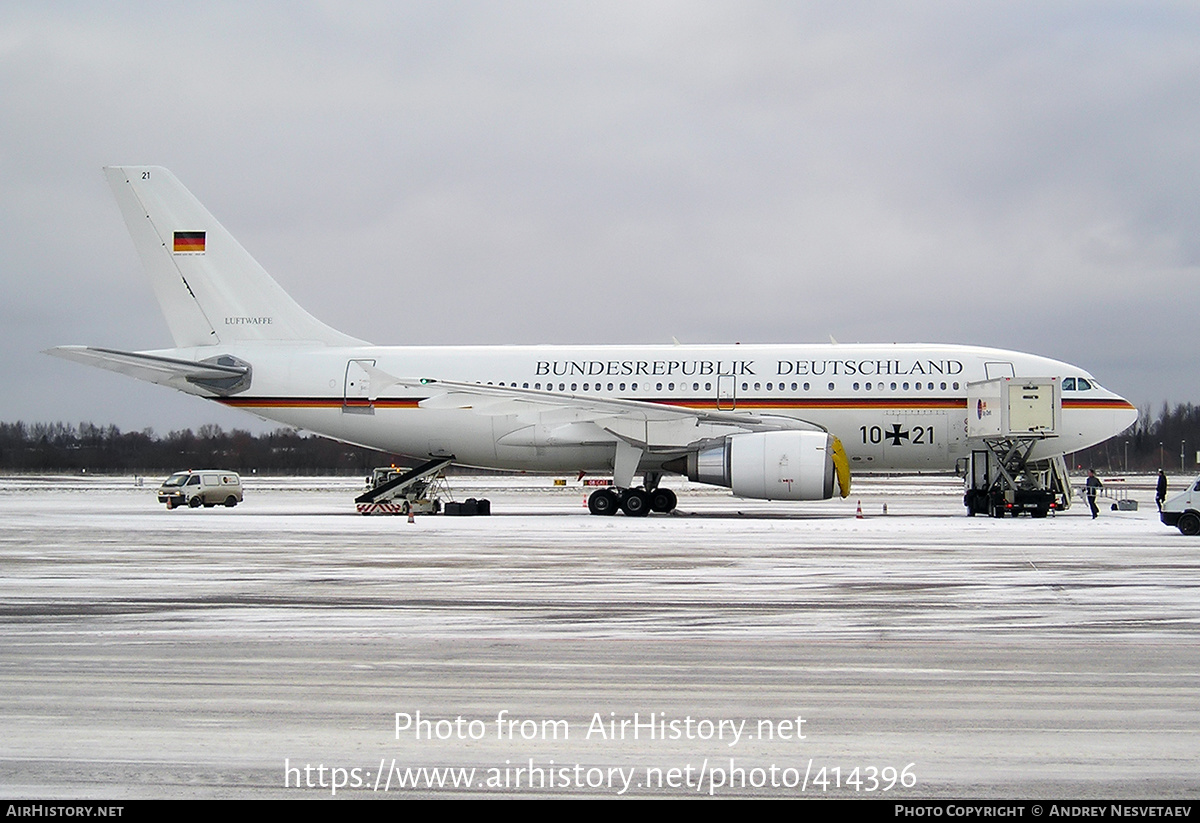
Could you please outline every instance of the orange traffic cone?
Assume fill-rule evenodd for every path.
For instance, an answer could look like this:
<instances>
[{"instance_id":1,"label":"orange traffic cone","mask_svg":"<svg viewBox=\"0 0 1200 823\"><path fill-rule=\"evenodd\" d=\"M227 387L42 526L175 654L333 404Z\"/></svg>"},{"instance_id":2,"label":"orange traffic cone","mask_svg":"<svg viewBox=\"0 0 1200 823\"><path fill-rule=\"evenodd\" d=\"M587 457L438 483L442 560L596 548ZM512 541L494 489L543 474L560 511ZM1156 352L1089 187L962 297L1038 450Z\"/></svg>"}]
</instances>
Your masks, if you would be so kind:
<instances>
[{"instance_id":1,"label":"orange traffic cone","mask_svg":"<svg viewBox=\"0 0 1200 823\"><path fill-rule=\"evenodd\" d=\"M414 512L410 509L408 513L408 517L407 522L410 523L415 523Z\"/></svg>"},{"instance_id":2,"label":"orange traffic cone","mask_svg":"<svg viewBox=\"0 0 1200 823\"><path fill-rule=\"evenodd\" d=\"M861 500L859 500L857 506L856 519L863 519L863 514L861 504Z\"/></svg>"}]
</instances>

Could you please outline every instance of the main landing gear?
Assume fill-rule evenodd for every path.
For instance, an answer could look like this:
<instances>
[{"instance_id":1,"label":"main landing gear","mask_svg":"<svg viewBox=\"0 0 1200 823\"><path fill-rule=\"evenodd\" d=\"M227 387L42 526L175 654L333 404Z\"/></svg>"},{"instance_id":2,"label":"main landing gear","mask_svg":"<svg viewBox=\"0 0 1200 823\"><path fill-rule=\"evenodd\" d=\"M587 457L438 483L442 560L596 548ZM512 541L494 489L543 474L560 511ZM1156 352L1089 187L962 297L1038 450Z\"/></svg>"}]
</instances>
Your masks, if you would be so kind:
<instances>
[{"instance_id":1,"label":"main landing gear","mask_svg":"<svg viewBox=\"0 0 1200 823\"><path fill-rule=\"evenodd\" d=\"M673 511L677 505L677 496L671 489L658 487L659 475L646 474L644 487L620 489L613 487L599 488L591 494L588 501L588 508L592 515L614 515L619 510L631 517L645 517L652 511L666 513Z\"/></svg>"}]
</instances>

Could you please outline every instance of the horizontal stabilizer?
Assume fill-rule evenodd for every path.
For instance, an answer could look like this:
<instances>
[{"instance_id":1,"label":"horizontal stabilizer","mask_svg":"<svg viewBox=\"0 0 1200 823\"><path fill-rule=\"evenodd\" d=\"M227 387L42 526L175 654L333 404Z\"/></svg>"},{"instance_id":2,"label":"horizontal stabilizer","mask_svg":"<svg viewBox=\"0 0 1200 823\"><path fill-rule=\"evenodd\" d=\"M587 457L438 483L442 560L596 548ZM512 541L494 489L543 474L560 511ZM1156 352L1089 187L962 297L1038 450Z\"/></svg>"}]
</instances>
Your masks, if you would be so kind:
<instances>
[{"instance_id":1,"label":"horizontal stabilizer","mask_svg":"<svg viewBox=\"0 0 1200 823\"><path fill-rule=\"evenodd\" d=\"M249 385L250 366L227 356L201 362L184 360L156 355L84 346L60 346L45 351L46 354L105 369L150 382L188 390L186 384L197 385L219 394L227 394L242 390ZM229 363L216 362L223 360Z\"/></svg>"}]
</instances>

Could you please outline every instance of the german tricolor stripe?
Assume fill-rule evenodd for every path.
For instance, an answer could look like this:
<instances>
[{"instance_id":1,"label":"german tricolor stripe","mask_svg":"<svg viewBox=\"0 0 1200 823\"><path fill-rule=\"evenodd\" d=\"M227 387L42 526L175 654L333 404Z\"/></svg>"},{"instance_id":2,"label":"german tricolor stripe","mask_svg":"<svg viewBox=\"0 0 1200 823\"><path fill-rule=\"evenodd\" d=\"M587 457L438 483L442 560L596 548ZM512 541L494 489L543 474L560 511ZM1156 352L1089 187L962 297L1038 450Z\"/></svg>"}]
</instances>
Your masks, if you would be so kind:
<instances>
[{"instance_id":1,"label":"german tricolor stripe","mask_svg":"<svg viewBox=\"0 0 1200 823\"><path fill-rule=\"evenodd\" d=\"M1119 398L1099 398L1095 399L1065 399L1061 402L1064 408L1079 409L1111 409L1128 410L1136 408L1126 400Z\"/></svg>"},{"instance_id":2,"label":"german tricolor stripe","mask_svg":"<svg viewBox=\"0 0 1200 823\"><path fill-rule=\"evenodd\" d=\"M206 249L206 232L202 231L175 231L173 238L173 253L203 253Z\"/></svg>"}]
</instances>

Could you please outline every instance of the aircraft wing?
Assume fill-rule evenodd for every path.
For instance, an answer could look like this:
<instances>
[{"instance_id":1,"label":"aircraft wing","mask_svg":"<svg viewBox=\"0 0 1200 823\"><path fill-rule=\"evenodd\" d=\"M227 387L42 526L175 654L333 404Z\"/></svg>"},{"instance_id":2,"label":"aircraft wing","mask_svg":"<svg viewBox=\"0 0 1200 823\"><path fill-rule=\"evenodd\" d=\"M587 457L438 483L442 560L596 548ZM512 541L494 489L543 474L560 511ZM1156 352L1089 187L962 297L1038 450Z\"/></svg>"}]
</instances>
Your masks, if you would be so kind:
<instances>
[{"instance_id":1,"label":"aircraft wing","mask_svg":"<svg viewBox=\"0 0 1200 823\"><path fill-rule=\"evenodd\" d=\"M823 427L790 417L741 413L608 397L600 395L564 393L432 379L404 380L369 366L373 388L380 390L394 384L433 392L419 404L424 408L469 410L484 416L516 416L520 422L542 429L540 436L552 443L555 430L560 428L564 437L577 438L580 433L576 424L591 423L619 439L649 450L677 450L698 442L740 431L814 430L825 431ZM515 432L503 440L516 444L521 440L521 432ZM568 435L566 427L575 427Z\"/></svg>"},{"instance_id":2,"label":"aircraft wing","mask_svg":"<svg viewBox=\"0 0 1200 823\"><path fill-rule=\"evenodd\" d=\"M402 380L370 366L372 386L385 384L433 390L419 405L424 408L469 410L481 415L514 416L524 425L499 438L497 444L517 446L617 442L613 482L624 488L630 484L643 452L655 453L661 458L688 454L732 433L795 430L813 430L828 433L826 429L810 422L783 416L750 414L590 395L548 392L520 388L427 379L415 381ZM838 482L843 498L850 492L850 466L839 440L831 436Z\"/></svg>"},{"instance_id":3,"label":"aircraft wing","mask_svg":"<svg viewBox=\"0 0 1200 823\"><path fill-rule=\"evenodd\" d=\"M249 366L229 358L230 364L208 361L197 362L142 353L121 351L97 347L75 346L60 346L45 351L44 353L81 363L106 369L150 382L182 388L181 384L198 384L219 393L226 393L222 388L244 381L250 370Z\"/></svg>"}]
</instances>

